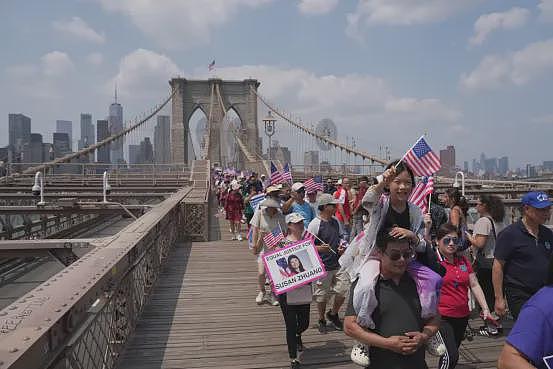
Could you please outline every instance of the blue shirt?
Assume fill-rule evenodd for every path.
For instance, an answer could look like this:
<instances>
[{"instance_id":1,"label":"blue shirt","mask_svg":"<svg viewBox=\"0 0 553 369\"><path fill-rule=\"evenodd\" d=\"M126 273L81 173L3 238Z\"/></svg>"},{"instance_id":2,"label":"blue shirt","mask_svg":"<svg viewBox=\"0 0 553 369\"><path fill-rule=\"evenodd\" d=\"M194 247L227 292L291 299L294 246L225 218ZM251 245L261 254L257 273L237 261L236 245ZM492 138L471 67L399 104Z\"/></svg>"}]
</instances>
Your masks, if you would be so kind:
<instances>
[{"instance_id":1,"label":"blue shirt","mask_svg":"<svg viewBox=\"0 0 553 369\"><path fill-rule=\"evenodd\" d=\"M540 224L537 239L529 233L520 219L519 221L508 226L497 235L496 246L494 254L496 259L505 261L504 274L504 284L507 286L528 290L529 293L534 294L545 285L548 271L549 261L552 254L553 238L553 231Z\"/></svg>"},{"instance_id":2,"label":"blue shirt","mask_svg":"<svg viewBox=\"0 0 553 369\"><path fill-rule=\"evenodd\" d=\"M507 338L507 342L517 349L521 353L535 366L539 369L547 369L545 362L546 358L553 355L553 286L546 286L541 289L533 296L524 305L516 322ZM553 358L548 358L549 365L553 364Z\"/></svg>"},{"instance_id":3,"label":"blue shirt","mask_svg":"<svg viewBox=\"0 0 553 369\"><path fill-rule=\"evenodd\" d=\"M313 220L315 216L313 212L313 209L310 204L304 201L303 204L299 204L295 200L291 207L291 211L289 212L294 212L298 213L304 217L304 227L307 228L312 220Z\"/></svg>"}]
</instances>

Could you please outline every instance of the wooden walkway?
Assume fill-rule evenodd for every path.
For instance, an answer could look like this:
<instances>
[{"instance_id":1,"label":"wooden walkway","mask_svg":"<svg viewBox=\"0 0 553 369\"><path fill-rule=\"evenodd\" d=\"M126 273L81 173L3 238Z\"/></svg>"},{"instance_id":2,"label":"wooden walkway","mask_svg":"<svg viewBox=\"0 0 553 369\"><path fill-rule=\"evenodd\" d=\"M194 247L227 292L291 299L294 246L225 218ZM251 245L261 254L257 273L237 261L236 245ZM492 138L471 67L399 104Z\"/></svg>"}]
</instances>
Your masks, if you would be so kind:
<instances>
[{"instance_id":1,"label":"wooden walkway","mask_svg":"<svg viewBox=\"0 0 553 369\"><path fill-rule=\"evenodd\" d=\"M136 331L120 361L118 368L125 369L228 368L240 369L259 368L289 368L289 360L285 341L284 326L280 308L267 305L258 306L255 302L256 290L256 260L248 249L246 241L231 241L227 229L220 228L224 240L202 243L179 243L172 251L149 302L138 322ZM329 331L326 335L319 334L315 326L317 322L316 307L313 303L311 310L311 328L303 334L306 349L302 359L304 368L359 368L348 359L352 341L340 331ZM503 340L478 337L473 342L463 342L459 368L494 368ZM437 368L437 359L427 355L430 368Z\"/></svg>"}]
</instances>

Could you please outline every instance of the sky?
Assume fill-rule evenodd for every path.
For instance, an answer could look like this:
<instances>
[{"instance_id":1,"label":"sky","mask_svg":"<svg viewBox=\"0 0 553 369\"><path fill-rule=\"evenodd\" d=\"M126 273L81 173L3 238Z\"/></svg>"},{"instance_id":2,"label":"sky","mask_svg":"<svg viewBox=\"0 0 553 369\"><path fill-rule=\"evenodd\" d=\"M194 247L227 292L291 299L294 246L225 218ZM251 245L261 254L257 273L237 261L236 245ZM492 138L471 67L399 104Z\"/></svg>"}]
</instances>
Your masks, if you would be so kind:
<instances>
[{"instance_id":1,"label":"sky","mask_svg":"<svg viewBox=\"0 0 553 369\"><path fill-rule=\"evenodd\" d=\"M436 151L448 145L456 145L458 166L485 152L488 157L509 156L511 168L553 159L551 140L553 136L553 0L297 0L55 0L8 0L0 2L0 39L2 47L0 62L0 146L8 142L8 114L20 112L32 118L32 131L42 133L45 141L51 142L56 119L73 120L74 139L78 138L80 112L92 113L93 121L106 117L116 83L125 119L133 119L162 101L169 93L168 81L171 77L200 78L216 77L235 80L255 78L261 82L260 93L307 124L329 117L337 124L340 141L355 139L357 147L376 155L381 145L389 146L393 157L399 157L423 133ZM209 73L207 65L216 60L216 70ZM266 109L259 104L259 116L266 115Z\"/></svg>"}]
</instances>

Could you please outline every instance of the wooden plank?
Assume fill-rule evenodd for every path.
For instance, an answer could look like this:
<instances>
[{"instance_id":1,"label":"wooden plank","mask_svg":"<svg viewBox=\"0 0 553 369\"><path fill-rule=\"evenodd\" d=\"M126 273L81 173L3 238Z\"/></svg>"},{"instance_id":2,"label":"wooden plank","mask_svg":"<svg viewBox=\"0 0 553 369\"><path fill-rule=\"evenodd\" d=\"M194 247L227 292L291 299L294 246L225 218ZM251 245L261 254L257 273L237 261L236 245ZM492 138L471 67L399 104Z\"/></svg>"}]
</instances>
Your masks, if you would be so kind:
<instances>
[{"instance_id":1,"label":"wooden plank","mask_svg":"<svg viewBox=\"0 0 553 369\"><path fill-rule=\"evenodd\" d=\"M280 308L267 305L258 306L255 302L256 290L256 259L248 250L246 242L229 241L227 225L223 224L218 232L228 239L220 241L176 245L138 322L136 330L118 365L122 369L163 368L231 368L238 369L261 368L288 368L289 364L283 320ZM302 358L304 368L358 368L348 358L353 341L339 331L330 330L326 335L319 334L315 326L317 321L317 310L314 303L311 309L311 327L303 334L306 350ZM478 368L494 368L504 339L476 337L473 342L463 342L459 369ZM437 367L437 358L426 355L430 367Z\"/></svg>"}]
</instances>

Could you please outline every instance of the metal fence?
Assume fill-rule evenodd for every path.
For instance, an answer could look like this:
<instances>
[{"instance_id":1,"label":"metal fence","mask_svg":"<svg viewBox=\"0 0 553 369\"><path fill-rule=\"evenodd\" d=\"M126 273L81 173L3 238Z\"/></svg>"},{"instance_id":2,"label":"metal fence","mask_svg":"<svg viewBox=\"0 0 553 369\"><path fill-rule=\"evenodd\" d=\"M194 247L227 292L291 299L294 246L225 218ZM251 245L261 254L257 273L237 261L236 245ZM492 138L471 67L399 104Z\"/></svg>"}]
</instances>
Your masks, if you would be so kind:
<instances>
[{"instance_id":1,"label":"metal fence","mask_svg":"<svg viewBox=\"0 0 553 369\"><path fill-rule=\"evenodd\" d=\"M183 188L129 225L107 242L98 243L93 250L0 312L0 368L21 369L35 368L106 369L113 368L135 326L137 320L158 275L169 250L179 237L186 236L206 240L208 236L209 178L209 161L203 161L196 164L197 175L191 170L196 186ZM187 214L195 209L194 215Z\"/></svg>"}]
</instances>

